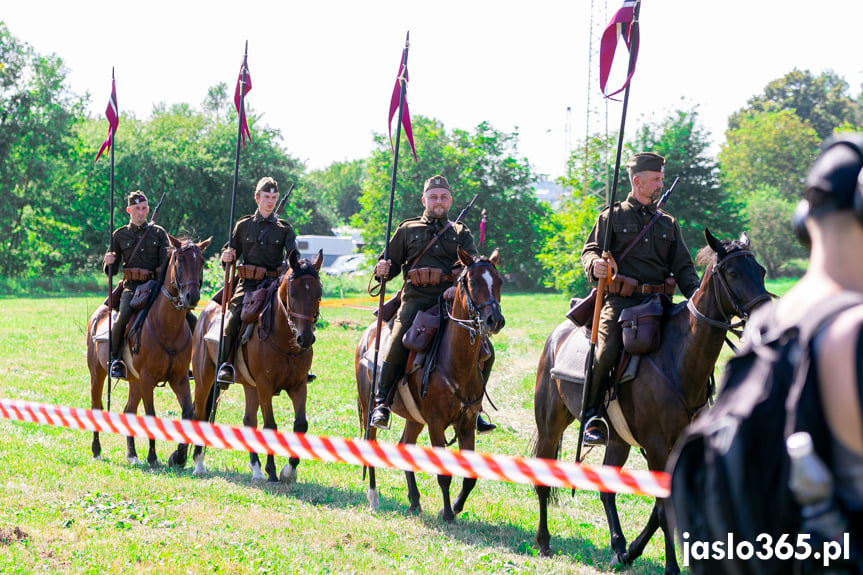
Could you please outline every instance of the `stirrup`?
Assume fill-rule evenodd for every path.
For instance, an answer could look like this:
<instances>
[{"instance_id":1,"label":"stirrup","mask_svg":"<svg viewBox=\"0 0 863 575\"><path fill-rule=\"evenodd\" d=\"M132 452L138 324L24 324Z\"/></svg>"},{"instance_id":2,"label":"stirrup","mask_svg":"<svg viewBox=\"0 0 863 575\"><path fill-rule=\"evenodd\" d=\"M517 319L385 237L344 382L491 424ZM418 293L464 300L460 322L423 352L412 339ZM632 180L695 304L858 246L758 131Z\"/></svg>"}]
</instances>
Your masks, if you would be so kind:
<instances>
[{"instance_id":1,"label":"stirrup","mask_svg":"<svg viewBox=\"0 0 863 575\"><path fill-rule=\"evenodd\" d=\"M584 440L584 445L605 445L608 440L609 426L607 421L600 415L594 415L588 419L585 425Z\"/></svg>"},{"instance_id":2,"label":"stirrup","mask_svg":"<svg viewBox=\"0 0 863 575\"><path fill-rule=\"evenodd\" d=\"M233 367L229 362L224 362L219 367L217 374L216 381L219 385L221 389L227 389L230 384L235 383L235 372Z\"/></svg>"},{"instance_id":3,"label":"stirrup","mask_svg":"<svg viewBox=\"0 0 863 575\"><path fill-rule=\"evenodd\" d=\"M115 359L110 362L109 367L109 377L113 379L127 379L127 369L124 362L120 359Z\"/></svg>"}]
</instances>

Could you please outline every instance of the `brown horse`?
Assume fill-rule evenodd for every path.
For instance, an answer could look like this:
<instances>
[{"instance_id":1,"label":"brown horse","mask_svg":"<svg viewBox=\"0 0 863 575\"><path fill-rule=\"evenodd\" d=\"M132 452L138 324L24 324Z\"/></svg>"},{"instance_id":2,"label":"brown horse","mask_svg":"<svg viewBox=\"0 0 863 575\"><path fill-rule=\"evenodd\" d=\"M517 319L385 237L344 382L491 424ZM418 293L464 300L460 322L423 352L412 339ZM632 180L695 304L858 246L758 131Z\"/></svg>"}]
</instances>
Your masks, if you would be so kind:
<instances>
[{"instance_id":1,"label":"brown horse","mask_svg":"<svg viewBox=\"0 0 863 575\"><path fill-rule=\"evenodd\" d=\"M169 236L173 248L167 267L163 284L140 329L140 338L133 351L130 340L124 343L122 351L128 374L129 393L124 412L134 414L143 398L145 415L155 416L154 389L159 382L168 382L176 396L184 419L192 419L193 411L188 371L192 350L191 343L192 333L186 321L187 310L193 310L199 300L205 262L201 252L210 245L211 238L197 244ZM91 379L91 408L103 410L102 395L109 353L107 340L96 342L94 338L102 325L107 324L108 306L102 305L91 315L87 331L87 361ZM187 448L180 444L169 460L169 465L183 467L186 461ZM127 437L127 460L133 464L139 463L133 437ZM150 438L147 460L152 468L158 464L154 440ZM94 432L91 449L95 459L101 458L101 446L98 432Z\"/></svg>"},{"instance_id":2,"label":"brown horse","mask_svg":"<svg viewBox=\"0 0 863 575\"><path fill-rule=\"evenodd\" d=\"M641 447L651 471L664 471L669 452L692 419L707 402L712 374L726 336L726 331L731 328L730 318L736 316L744 320L755 307L770 299L763 282L765 271L755 260L745 233L738 241L718 240L705 229L708 245L700 251L696 259L699 265L706 266L699 289L688 302L675 305L662 331L662 345L656 352L641 357L640 368L634 380L617 386L617 400L629 429L629 434ZM583 382L567 381L551 374L566 339L573 336L578 352L567 345L568 355L584 357L589 341L586 331L565 320L548 336L538 367L535 391L535 415L538 431L536 455L543 458L559 457L562 433L580 414ZM609 525L614 556L612 565L628 564L640 556L657 527L661 527L665 538L666 573L679 573L672 532L667 519L667 500L657 499L647 525L627 550L616 507L614 493L601 493L601 497ZM622 467L628 458L630 446L621 436L621 430L612 424L603 464ZM551 488L538 485L536 489L540 506L540 518L536 539L542 555L550 555L550 535L547 524L547 508Z\"/></svg>"},{"instance_id":3,"label":"brown horse","mask_svg":"<svg viewBox=\"0 0 863 575\"><path fill-rule=\"evenodd\" d=\"M273 397L285 390L292 401L295 415L293 432L306 433L308 426L305 411L308 375L312 362L315 324L318 317L322 290L319 274L324 255L320 250L314 260L300 259L296 251L289 253L290 273L279 278L278 290L252 331L250 339L235 354L234 364L238 382L244 385L245 411L243 425L257 428L257 413L260 406L264 428L276 430L277 426L273 411ZM207 419L212 401L211 391L215 378L219 331L221 324L220 304L211 301L202 312L195 331L192 365L195 382L195 418L202 421ZM268 454L265 468L269 482L294 481L299 459L292 457L277 477L273 454ZM195 446L193 457L195 464L194 474L205 474L202 446ZM250 464L254 479L263 479L258 453L250 453Z\"/></svg>"},{"instance_id":4,"label":"brown horse","mask_svg":"<svg viewBox=\"0 0 863 575\"><path fill-rule=\"evenodd\" d=\"M414 445L424 426L428 425L430 441L434 447L446 446L445 431L452 424L461 450L473 450L475 443L475 423L484 393L484 384L479 362L482 334L495 334L503 328L505 321L500 308L500 290L503 280L496 268L499 253L496 249L490 257L472 257L459 247L458 255L464 269L456 282L457 289L449 319L444 327L437 355L437 368L429 374L426 397L421 397L420 391L423 369L415 371L400 383L392 407L393 412L407 420L399 443ZM358 344L355 357L360 423L365 430L368 413L368 401L372 375L369 362L362 361L372 345L375 337L376 324L372 324L364 333ZM465 501L476 483L476 478L465 478L455 504L451 506L450 497L451 476L439 475L438 481L443 497L443 507L439 516L450 523L463 508ZM421 513L420 496L414 473L409 470L406 474L411 513ZM374 467L369 469L368 503L374 511L379 506ZM369 438L375 441L377 429L371 427Z\"/></svg>"}]
</instances>

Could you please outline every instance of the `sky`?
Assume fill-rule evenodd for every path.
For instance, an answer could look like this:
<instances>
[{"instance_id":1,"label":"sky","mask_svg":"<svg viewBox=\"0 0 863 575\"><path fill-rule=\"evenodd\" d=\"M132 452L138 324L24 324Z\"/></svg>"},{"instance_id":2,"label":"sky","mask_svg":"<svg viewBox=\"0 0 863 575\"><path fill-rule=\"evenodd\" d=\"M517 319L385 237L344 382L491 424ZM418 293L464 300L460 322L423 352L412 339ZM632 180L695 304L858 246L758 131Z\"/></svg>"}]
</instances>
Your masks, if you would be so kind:
<instances>
[{"instance_id":1,"label":"sky","mask_svg":"<svg viewBox=\"0 0 863 575\"><path fill-rule=\"evenodd\" d=\"M388 107L406 35L410 31L408 102L412 114L436 118L448 129L472 130L484 120L499 131L519 133L519 154L529 159L536 171L554 178L564 174L568 150L584 138L588 124L619 128L622 106L618 100L603 104L596 71L588 85L590 50L598 50L598 37L591 42L591 15L599 33L623 0L582 0L521 2L474 0L425 2L296 0L231 2L187 0L136 2L30 0L6 3L0 15L11 34L33 46L39 53L60 55L68 69L68 84L75 93L90 95L89 113L102 119L110 90L111 68L115 69L121 124L116 140L122 147L122 114L146 118L156 103L187 103L199 109L210 87L224 81L232 94L247 39L253 89L246 98L261 123L280 130L286 150L310 169L321 169L333 162L367 157L375 147L372 134L386 132ZM863 20L863 3L858 0L760 0L728 0L712 3L689 0L643 0L641 12L642 42L626 115L626 134L631 134L646 122L657 122L675 110L696 107L703 126L712 134L714 153L723 139L728 117L771 82L796 68L818 74L829 69L844 77L856 98L863 83L863 60L855 27ZM616 61L625 66L626 53L621 44Z\"/></svg>"}]
</instances>

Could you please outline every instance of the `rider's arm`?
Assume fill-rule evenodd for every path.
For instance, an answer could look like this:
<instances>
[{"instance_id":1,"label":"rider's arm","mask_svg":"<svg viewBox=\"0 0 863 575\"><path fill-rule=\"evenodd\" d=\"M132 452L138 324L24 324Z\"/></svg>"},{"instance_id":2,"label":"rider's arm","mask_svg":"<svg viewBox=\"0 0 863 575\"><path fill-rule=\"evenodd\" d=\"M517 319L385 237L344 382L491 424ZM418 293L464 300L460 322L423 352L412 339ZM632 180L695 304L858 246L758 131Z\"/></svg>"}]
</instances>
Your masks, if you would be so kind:
<instances>
[{"instance_id":1,"label":"rider's arm","mask_svg":"<svg viewBox=\"0 0 863 575\"><path fill-rule=\"evenodd\" d=\"M840 314L824 332L818 345L816 363L818 371L819 391L826 419L832 435L851 451L863 456L863 413L861 413L861 389L863 385L863 327L863 304Z\"/></svg>"},{"instance_id":2,"label":"rider's arm","mask_svg":"<svg viewBox=\"0 0 863 575\"><path fill-rule=\"evenodd\" d=\"M596 260L601 259L602 249L601 235L604 236L605 223L606 219L605 215L607 211L603 211L598 217L583 247L581 254L581 260L585 274L589 281L598 281L593 272L593 265Z\"/></svg>"}]
</instances>

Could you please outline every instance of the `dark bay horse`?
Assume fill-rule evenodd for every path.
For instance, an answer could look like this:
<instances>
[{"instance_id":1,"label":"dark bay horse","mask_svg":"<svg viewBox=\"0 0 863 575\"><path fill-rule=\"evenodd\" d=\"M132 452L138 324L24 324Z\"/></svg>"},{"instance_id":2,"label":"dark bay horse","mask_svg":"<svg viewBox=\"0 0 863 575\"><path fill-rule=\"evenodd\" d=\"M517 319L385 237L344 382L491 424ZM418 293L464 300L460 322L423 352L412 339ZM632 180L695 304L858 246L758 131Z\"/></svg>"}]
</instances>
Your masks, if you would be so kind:
<instances>
[{"instance_id":1,"label":"dark bay horse","mask_svg":"<svg viewBox=\"0 0 863 575\"><path fill-rule=\"evenodd\" d=\"M143 399L145 415L155 416L154 389L160 382L167 382L175 394L184 419L192 419L193 411L188 371L192 350L192 333L186 319L187 311L194 309L199 300L205 262L201 252L210 245L211 238L197 244L169 236L173 248L168 262L163 284L140 329L140 340L134 352L130 340L123 343L122 352L128 374L129 393L124 412L134 414ZM91 315L87 331L87 361L91 379L91 408L103 410L102 397L109 352L107 341L94 342L94 337L101 326L107 323L108 306L102 305ZM186 446L181 444L169 459L169 465L184 467L187 455ZM139 463L133 437L127 437L127 460L133 464ZM152 468L158 464L154 440L150 438L147 460ZM101 446L98 432L94 432L91 448L94 458L101 458Z\"/></svg>"},{"instance_id":2,"label":"dark bay horse","mask_svg":"<svg viewBox=\"0 0 863 575\"><path fill-rule=\"evenodd\" d=\"M708 246L699 251L696 262L705 267L700 286L689 302L675 305L662 331L662 345L656 352L641 357L640 367L634 381L617 385L619 405L632 436L642 448L650 471L664 471L670 451L691 420L707 402L710 378L734 316L745 319L754 308L770 298L764 286L765 269L756 262L745 233L739 241L719 240L705 229ZM568 382L551 375L557 355L568 337L576 337L582 352L590 345L585 330L565 320L548 336L538 367L535 391L535 415L538 431L536 456L555 459L559 454L563 431L577 418L581 408L582 384ZM648 524L628 548L620 526L614 493L601 493L601 497L609 525L614 556L612 565L631 563L638 557L657 528L661 527L665 539L666 573L679 573L672 530L667 519L667 500L656 500ZM622 437L616 425L612 424L603 464L622 467L628 458L630 446ZM535 538L543 555L551 555L547 516L550 487L537 486L541 517Z\"/></svg>"},{"instance_id":3,"label":"dark bay horse","mask_svg":"<svg viewBox=\"0 0 863 575\"><path fill-rule=\"evenodd\" d=\"M319 274L324 255L320 250L314 260L300 259L296 251L289 253L290 273L279 278L279 285L274 297L252 330L251 337L235 354L234 366L238 383L243 384L245 399L244 426L257 427L258 408L260 408L265 429L277 430L273 409L273 398L285 390L290 398L294 409L293 431L299 433L307 432L306 406L308 374L312 363L315 324L318 317L322 290ZM195 330L192 365L195 382L194 417L201 421L207 420L215 376L221 313L219 304L211 301L202 312ZM295 481L299 459L292 457L277 478L274 456L268 453L265 469L269 482ZM205 474L202 446L195 446L193 457L195 464L194 474ZM250 464L254 479L263 479L258 453L250 453Z\"/></svg>"},{"instance_id":4,"label":"dark bay horse","mask_svg":"<svg viewBox=\"0 0 863 575\"><path fill-rule=\"evenodd\" d=\"M475 423L484 393L484 383L479 363L482 335L498 333L505 323L499 303L502 278L496 268L499 255L496 249L490 257L472 257L459 247L458 255L464 269L456 281L457 289L449 319L444 326L437 356L437 368L429 374L426 397L419 397L423 370L414 371L399 383L391 409L407 421L399 443L414 444L426 424L432 446L442 447L446 445L445 430L453 425L460 450L473 450L475 443ZM374 344L376 326L374 322L364 333L358 344L355 357L360 423L365 430L371 381L371 362L361 361ZM439 516L447 522L453 522L456 514L462 511L466 500L476 483L476 478L464 478L461 490L453 506L450 499L451 476L439 475L438 481L443 497L443 507ZM407 471L406 476L411 513L421 513L420 496L414 472ZM374 510L378 508L375 469L369 467L369 505ZM375 440L377 430L371 427L369 439ZM386 341L380 344L385 349Z\"/></svg>"}]
</instances>

